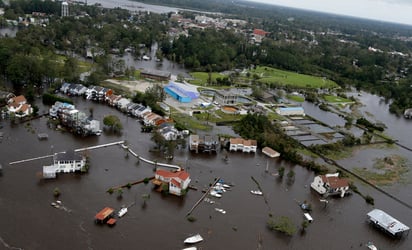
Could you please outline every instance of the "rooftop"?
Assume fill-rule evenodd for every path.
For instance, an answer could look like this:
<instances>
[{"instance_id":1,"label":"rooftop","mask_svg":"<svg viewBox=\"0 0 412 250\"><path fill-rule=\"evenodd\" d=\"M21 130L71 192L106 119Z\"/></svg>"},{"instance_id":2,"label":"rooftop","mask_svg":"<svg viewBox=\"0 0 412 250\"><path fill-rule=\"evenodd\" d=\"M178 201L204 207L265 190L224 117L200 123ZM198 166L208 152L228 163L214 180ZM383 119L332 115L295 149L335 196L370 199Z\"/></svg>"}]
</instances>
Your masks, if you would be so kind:
<instances>
[{"instance_id":1,"label":"rooftop","mask_svg":"<svg viewBox=\"0 0 412 250\"><path fill-rule=\"evenodd\" d=\"M404 232L410 230L410 228L380 209L374 209L367 214L370 220L385 230L393 235Z\"/></svg>"}]
</instances>

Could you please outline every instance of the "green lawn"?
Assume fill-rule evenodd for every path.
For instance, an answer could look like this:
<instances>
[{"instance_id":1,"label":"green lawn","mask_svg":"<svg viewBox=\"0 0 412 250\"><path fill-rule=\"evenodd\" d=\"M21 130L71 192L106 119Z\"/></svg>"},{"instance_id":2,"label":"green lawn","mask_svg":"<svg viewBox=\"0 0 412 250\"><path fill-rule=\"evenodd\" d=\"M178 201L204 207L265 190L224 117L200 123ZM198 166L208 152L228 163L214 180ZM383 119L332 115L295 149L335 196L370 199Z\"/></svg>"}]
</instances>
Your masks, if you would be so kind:
<instances>
[{"instance_id":1,"label":"green lawn","mask_svg":"<svg viewBox=\"0 0 412 250\"><path fill-rule=\"evenodd\" d=\"M302 96L298 95L287 95L287 98L293 101L298 102L304 102L305 100L306 99Z\"/></svg>"},{"instance_id":2,"label":"green lawn","mask_svg":"<svg viewBox=\"0 0 412 250\"><path fill-rule=\"evenodd\" d=\"M285 71L269 67L264 67L260 66L250 71L251 75L255 74L261 78L257 81L264 83L272 84L280 86L288 85L293 87L304 88L333 88L338 86L335 82L325 78L321 77L306 75L288 71Z\"/></svg>"},{"instance_id":3,"label":"green lawn","mask_svg":"<svg viewBox=\"0 0 412 250\"><path fill-rule=\"evenodd\" d=\"M205 86L209 77L209 73L205 72L192 72L191 75L194 79L195 80L188 81L192 84L198 85L201 86ZM223 78L226 76L224 75L216 72L212 72L211 75L212 81L214 81L218 78Z\"/></svg>"},{"instance_id":4,"label":"green lawn","mask_svg":"<svg viewBox=\"0 0 412 250\"><path fill-rule=\"evenodd\" d=\"M353 102L352 100L344 98L338 96L328 95L323 95L324 100L330 103L344 103Z\"/></svg>"}]
</instances>

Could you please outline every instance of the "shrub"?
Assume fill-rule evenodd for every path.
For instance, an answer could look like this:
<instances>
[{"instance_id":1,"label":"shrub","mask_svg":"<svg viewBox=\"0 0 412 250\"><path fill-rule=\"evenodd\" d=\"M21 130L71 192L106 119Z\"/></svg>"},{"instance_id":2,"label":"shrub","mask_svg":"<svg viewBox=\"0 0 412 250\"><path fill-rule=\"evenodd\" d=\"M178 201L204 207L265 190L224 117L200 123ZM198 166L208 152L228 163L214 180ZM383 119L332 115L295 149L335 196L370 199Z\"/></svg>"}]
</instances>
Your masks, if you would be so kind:
<instances>
[{"instance_id":1,"label":"shrub","mask_svg":"<svg viewBox=\"0 0 412 250\"><path fill-rule=\"evenodd\" d=\"M285 216L280 216L274 220L270 219L267 223L268 228L273 231L277 231L285 234L289 236L292 236L296 231L296 227L290 219L291 218L289 218Z\"/></svg>"}]
</instances>

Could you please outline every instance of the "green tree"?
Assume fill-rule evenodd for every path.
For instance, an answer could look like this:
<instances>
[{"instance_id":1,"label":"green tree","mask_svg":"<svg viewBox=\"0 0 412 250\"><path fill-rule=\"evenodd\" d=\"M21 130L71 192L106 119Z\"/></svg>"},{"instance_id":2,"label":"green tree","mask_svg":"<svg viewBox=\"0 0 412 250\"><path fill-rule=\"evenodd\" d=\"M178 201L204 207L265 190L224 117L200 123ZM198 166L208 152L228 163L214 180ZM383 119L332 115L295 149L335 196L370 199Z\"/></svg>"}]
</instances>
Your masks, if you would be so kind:
<instances>
[{"instance_id":1,"label":"green tree","mask_svg":"<svg viewBox=\"0 0 412 250\"><path fill-rule=\"evenodd\" d=\"M111 130L115 132L120 132L123 128L123 127L119 118L115 115L106 115L103 120L103 124Z\"/></svg>"}]
</instances>

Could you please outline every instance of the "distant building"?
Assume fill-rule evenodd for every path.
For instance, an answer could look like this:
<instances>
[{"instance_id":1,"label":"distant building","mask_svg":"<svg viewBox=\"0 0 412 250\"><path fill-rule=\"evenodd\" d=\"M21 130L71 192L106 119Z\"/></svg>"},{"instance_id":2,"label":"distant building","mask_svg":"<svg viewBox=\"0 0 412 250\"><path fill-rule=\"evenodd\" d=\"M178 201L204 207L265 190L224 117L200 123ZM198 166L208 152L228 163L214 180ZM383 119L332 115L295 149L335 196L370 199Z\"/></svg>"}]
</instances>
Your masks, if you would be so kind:
<instances>
[{"instance_id":1,"label":"distant building","mask_svg":"<svg viewBox=\"0 0 412 250\"><path fill-rule=\"evenodd\" d=\"M311 184L311 187L320 194L323 195L334 195L338 194L342 197L344 197L345 193L349 190L349 183L348 179L340 178L338 177L340 173L337 173L333 174L329 174L316 176Z\"/></svg>"},{"instance_id":2,"label":"distant building","mask_svg":"<svg viewBox=\"0 0 412 250\"><path fill-rule=\"evenodd\" d=\"M281 107L276 109L276 113L280 114L278 115L289 116L305 116L305 113L303 107Z\"/></svg>"},{"instance_id":3,"label":"distant building","mask_svg":"<svg viewBox=\"0 0 412 250\"><path fill-rule=\"evenodd\" d=\"M173 82L169 82L169 84L168 85L164 87L165 92L180 102L184 103L188 103L195 99L199 98L200 94L197 90L198 89L191 87L193 86L186 85L182 83Z\"/></svg>"},{"instance_id":4,"label":"distant building","mask_svg":"<svg viewBox=\"0 0 412 250\"><path fill-rule=\"evenodd\" d=\"M68 2L64 1L61 4L61 16L64 17L70 16L69 15L69 6Z\"/></svg>"},{"instance_id":5,"label":"distant building","mask_svg":"<svg viewBox=\"0 0 412 250\"><path fill-rule=\"evenodd\" d=\"M143 69L140 74L141 77L143 78L147 78L160 81L169 81L171 76L171 73L169 72L157 70L151 69Z\"/></svg>"},{"instance_id":6,"label":"distant building","mask_svg":"<svg viewBox=\"0 0 412 250\"><path fill-rule=\"evenodd\" d=\"M232 105L237 103L238 95L238 94L232 91L228 90L217 90L215 93L215 101L221 105Z\"/></svg>"},{"instance_id":7,"label":"distant building","mask_svg":"<svg viewBox=\"0 0 412 250\"><path fill-rule=\"evenodd\" d=\"M191 181L189 173L183 170L174 172L169 171L160 169L156 171L155 178L152 182L161 189L163 189L163 184L169 185L168 186L168 190L170 194L173 194L179 196L185 195L184 194L188 187Z\"/></svg>"},{"instance_id":8,"label":"distant building","mask_svg":"<svg viewBox=\"0 0 412 250\"><path fill-rule=\"evenodd\" d=\"M22 95L11 98L11 99L8 100L8 107L7 105L8 112L9 114L13 114L17 117L24 117L30 115L33 111L33 110L30 104L27 104L27 102L26 98Z\"/></svg>"}]
</instances>

